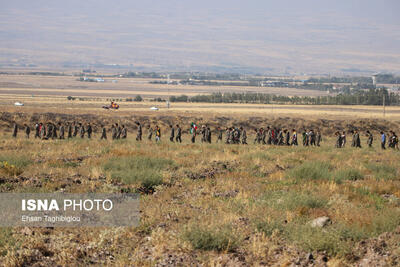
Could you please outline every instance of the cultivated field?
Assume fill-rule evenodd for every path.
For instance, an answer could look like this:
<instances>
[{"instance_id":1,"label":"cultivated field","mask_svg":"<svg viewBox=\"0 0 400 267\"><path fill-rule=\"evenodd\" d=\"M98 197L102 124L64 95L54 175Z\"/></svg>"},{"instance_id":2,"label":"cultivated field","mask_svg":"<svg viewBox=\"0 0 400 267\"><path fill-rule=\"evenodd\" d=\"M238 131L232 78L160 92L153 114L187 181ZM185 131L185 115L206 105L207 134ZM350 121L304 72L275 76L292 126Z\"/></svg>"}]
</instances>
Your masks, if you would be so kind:
<instances>
[{"instance_id":1,"label":"cultivated field","mask_svg":"<svg viewBox=\"0 0 400 267\"><path fill-rule=\"evenodd\" d=\"M133 97L140 95L147 98L162 97L166 98L171 95L179 95L184 94L190 96L200 94L209 94L213 92L255 92L284 95L293 96L312 96L327 95L324 91L307 90L292 88L254 87L228 86L207 86L150 84L149 82L157 79L123 78L106 78L104 82L88 82L76 81L80 77L66 76L49 76L27 75L0 75L0 95L11 95L15 94L29 96L60 96L97 97L121 97L119 98Z\"/></svg>"},{"instance_id":2,"label":"cultivated field","mask_svg":"<svg viewBox=\"0 0 400 267\"><path fill-rule=\"evenodd\" d=\"M148 110L154 103L121 103L121 110L109 111L101 109L102 101L68 101L63 97L10 98L2 96L0 111L0 192L138 192L141 196L141 221L138 227L114 228L2 228L0 232L1 264L11 266L40 265L82 265L187 266L191 265L220 266L287 266L291 264L323 266L394 266L399 264L400 220L400 177L399 168L400 152L396 150L380 150L377 130L399 130L398 108L388 108L386 120L380 119L381 109L373 107L329 107L248 105L174 104L170 110L162 108L155 112ZM95 132L92 140L77 138L69 140L45 140L25 139L21 128L18 139L11 138L10 126L14 120L20 125L38 122L92 122ZM304 128L322 129L323 139L322 147L284 147L253 144L253 128L269 125L300 130ZM218 126L242 125L247 129L249 145L215 144L216 137L214 131L212 144L191 143L188 129L191 121L199 124L208 123L213 130ZM354 128L361 130L362 149L351 148L335 149L332 133L337 130L349 130ZM116 122L128 126L128 140L99 141L99 124L108 125ZM162 142L146 141L135 141L136 119L146 125L160 125L162 129ZM182 144L170 143L167 124L181 123L184 132ZM364 132L373 129L376 141L373 148L367 148ZM313 227L311 221L323 217L328 217L327 225ZM18 108L12 105L13 100L23 100L26 105ZM144 138L148 134L144 127Z\"/></svg>"}]
</instances>

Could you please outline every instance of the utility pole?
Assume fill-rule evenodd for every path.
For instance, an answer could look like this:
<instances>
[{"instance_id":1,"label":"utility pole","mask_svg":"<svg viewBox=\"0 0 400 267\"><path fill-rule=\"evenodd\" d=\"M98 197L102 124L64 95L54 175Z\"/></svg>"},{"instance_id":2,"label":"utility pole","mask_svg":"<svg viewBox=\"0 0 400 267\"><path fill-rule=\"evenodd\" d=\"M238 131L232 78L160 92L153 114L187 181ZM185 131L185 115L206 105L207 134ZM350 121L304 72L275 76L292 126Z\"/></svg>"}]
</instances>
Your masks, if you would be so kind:
<instances>
[{"instance_id":1,"label":"utility pole","mask_svg":"<svg viewBox=\"0 0 400 267\"><path fill-rule=\"evenodd\" d=\"M170 81L170 76L168 73L167 78L167 82L168 94L167 105L167 109L171 108L170 107L170 87L169 89Z\"/></svg>"},{"instance_id":2,"label":"utility pole","mask_svg":"<svg viewBox=\"0 0 400 267\"><path fill-rule=\"evenodd\" d=\"M385 117L385 95L383 92L383 117Z\"/></svg>"}]
</instances>

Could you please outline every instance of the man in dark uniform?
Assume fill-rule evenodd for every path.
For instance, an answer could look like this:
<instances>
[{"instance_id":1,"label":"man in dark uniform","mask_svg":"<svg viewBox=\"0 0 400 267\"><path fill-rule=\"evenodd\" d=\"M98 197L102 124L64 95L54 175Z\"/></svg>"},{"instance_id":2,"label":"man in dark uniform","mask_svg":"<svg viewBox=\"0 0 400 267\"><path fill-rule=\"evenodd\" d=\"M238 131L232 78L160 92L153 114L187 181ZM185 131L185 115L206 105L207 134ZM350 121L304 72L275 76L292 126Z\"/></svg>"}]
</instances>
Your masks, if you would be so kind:
<instances>
[{"instance_id":1,"label":"man in dark uniform","mask_svg":"<svg viewBox=\"0 0 400 267\"><path fill-rule=\"evenodd\" d=\"M29 139L30 134L30 130L31 131L29 126L26 124L24 124L25 128L25 130L26 138Z\"/></svg>"},{"instance_id":2,"label":"man in dark uniform","mask_svg":"<svg viewBox=\"0 0 400 267\"><path fill-rule=\"evenodd\" d=\"M263 145L264 144L265 146L266 142L266 131L262 128L260 128L261 141Z\"/></svg>"},{"instance_id":3,"label":"man in dark uniform","mask_svg":"<svg viewBox=\"0 0 400 267\"><path fill-rule=\"evenodd\" d=\"M72 127L71 123L68 122L67 125L68 126L67 129L67 137L68 139L72 138Z\"/></svg>"},{"instance_id":4,"label":"man in dark uniform","mask_svg":"<svg viewBox=\"0 0 400 267\"><path fill-rule=\"evenodd\" d=\"M290 131L287 129L284 130L285 136L285 145L290 146Z\"/></svg>"},{"instance_id":5,"label":"man in dark uniform","mask_svg":"<svg viewBox=\"0 0 400 267\"><path fill-rule=\"evenodd\" d=\"M209 126L205 126L207 127L207 133L206 138L208 143L211 143L211 140L212 134L211 130Z\"/></svg>"},{"instance_id":6,"label":"man in dark uniform","mask_svg":"<svg viewBox=\"0 0 400 267\"><path fill-rule=\"evenodd\" d=\"M318 128L316 136L316 145L319 147L322 140L322 136L320 131Z\"/></svg>"},{"instance_id":7,"label":"man in dark uniform","mask_svg":"<svg viewBox=\"0 0 400 267\"><path fill-rule=\"evenodd\" d=\"M123 126L122 124L121 135L121 139L126 139L127 137L127 129L124 124Z\"/></svg>"},{"instance_id":8,"label":"man in dark uniform","mask_svg":"<svg viewBox=\"0 0 400 267\"><path fill-rule=\"evenodd\" d=\"M367 130L367 138L368 136L367 143L368 147L372 147L373 141L373 137L372 132L371 134L369 130Z\"/></svg>"},{"instance_id":9,"label":"man in dark uniform","mask_svg":"<svg viewBox=\"0 0 400 267\"><path fill-rule=\"evenodd\" d=\"M316 146L316 139L314 131L311 129L308 134L309 135L310 145L311 146Z\"/></svg>"},{"instance_id":10,"label":"man in dark uniform","mask_svg":"<svg viewBox=\"0 0 400 267\"><path fill-rule=\"evenodd\" d=\"M224 143L229 144L230 143L231 133L231 129L230 128L226 128L226 142Z\"/></svg>"},{"instance_id":11,"label":"man in dark uniform","mask_svg":"<svg viewBox=\"0 0 400 267\"><path fill-rule=\"evenodd\" d=\"M234 128L233 125L230 129L229 142L231 144L235 143L234 142Z\"/></svg>"},{"instance_id":12,"label":"man in dark uniform","mask_svg":"<svg viewBox=\"0 0 400 267\"><path fill-rule=\"evenodd\" d=\"M57 139L58 135L57 134L57 129L56 125L52 123L52 139Z\"/></svg>"},{"instance_id":13,"label":"man in dark uniform","mask_svg":"<svg viewBox=\"0 0 400 267\"><path fill-rule=\"evenodd\" d=\"M112 140L115 140L117 135L117 130L114 124L113 124L111 128L112 136Z\"/></svg>"},{"instance_id":14,"label":"man in dark uniform","mask_svg":"<svg viewBox=\"0 0 400 267\"><path fill-rule=\"evenodd\" d=\"M352 140L351 147L356 147L356 136L355 131L351 131L350 133L352 134Z\"/></svg>"},{"instance_id":15,"label":"man in dark uniform","mask_svg":"<svg viewBox=\"0 0 400 267\"><path fill-rule=\"evenodd\" d=\"M269 125L268 127L267 125L267 133L268 137L267 142L268 145L271 145L273 141L272 140L272 130Z\"/></svg>"},{"instance_id":16,"label":"man in dark uniform","mask_svg":"<svg viewBox=\"0 0 400 267\"><path fill-rule=\"evenodd\" d=\"M79 124L80 132L80 137L83 138L84 138L85 132L84 124L83 126L80 122Z\"/></svg>"},{"instance_id":17,"label":"man in dark uniform","mask_svg":"<svg viewBox=\"0 0 400 267\"><path fill-rule=\"evenodd\" d=\"M217 139L217 143L222 142L223 135L223 131L218 125L217 129L218 135Z\"/></svg>"},{"instance_id":18,"label":"man in dark uniform","mask_svg":"<svg viewBox=\"0 0 400 267\"><path fill-rule=\"evenodd\" d=\"M298 144L298 140L296 139L298 139L296 130L294 128L292 131L292 139L291 143L292 147L293 145L297 146Z\"/></svg>"},{"instance_id":19,"label":"man in dark uniform","mask_svg":"<svg viewBox=\"0 0 400 267\"><path fill-rule=\"evenodd\" d=\"M92 133L92 127L90 123L89 123L87 127L87 136L90 140Z\"/></svg>"},{"instance_id":20,"label":"man in dark uniform","mask_svg":"<svg viewBox=\"0 0 400 267\"><path fill-rule=\"evenodd\" d=\"M120 139L121 135L121 128L118 124L117 122L116 124L116 128L117 134L116 135L116 139Z\"/></svg>"},{"instance_id":21,"label":"man in dark uniform","mask_svg":"<svg viewBox=\"0 0 400 267\"><path fill-rule=\"evenodd\" d=\"M303 130L302 135L302 140L303 146L306 146L307 144L307 135L306 130Z\"/></svg>"},{"instance_id":22,"label":"man in dark uniform","mask_svg":"<svg viewBox=\"0 0 400 267\"><path fill-rule=\"evenodd\" d=\"M151 126L149 124L147 128L148 130L148 138L147 136L148 140L152 141L150 140L152 140L153 130Z\"/></svg>"},{"instance_id":23,"label":"man in dark uniform","mask_svg":"<svg viewBox=\"0 0 400 267\"><path fill-rule=\"evenodd\" d=\"M73 137L76 137L78 133L79 128L78 127L77 123L75 122L73 123L74 127L73 125L74 130L73 133Z\"/></svg>"},{"instance_id":24,"label":"man in dark uniform","mask_svg":"<svg viewBox=\"0 0 400 267\"><path fill-rule=\"evenodd\" d=\"M182 132L180 127L177 123L176 127L177 127L176 142L182 143L180 142L182 142L181 138Z\"/></svg>"},{"instance_id":25,"label":"man in dark uniform","mask_svg":"<svg viewBox=\"0 0 400 267\"><path fill-rule=\"evenodd\" d=\"M141 141L142 139L142 127L140 123L141 122L136 122L137 126L137 132L136 141ZM148 139L151 140L152 133L152 129L150 129L150 131ZM149 130L150 125L148 128Z\"/></svg>"},{"instance_id":26,"label":"man in dark uniform","mask_svg":"<svg viewBox=\"0 0 400 267\"><path fill-rule=\"evenodd\" d=\"M13 126L13 130L12 137L16 138L18 133L18 125L14 122Z\"/></svg>"},{"instance_id":27,"label":"man in dark uniform","mask_svg":"<svg viewBox=\"0 0 400 267\"><path fill-rule=\"evenodd\" d=\"M259 134L259 131L256 127L254 130L255 133L254 144L258 143L259 145L260 141Z\"/></svg>"},{"instance_id":28,"label":"man in dark uniform","mask_svg":"<svg viewBox=\"0 0 400 267\"><path fill-rule=\"evenodd\" d=\"M175 133L175 129L174 128L171 124L169 125L170 129L170 141L173 142L174 142Z\"/></svg>"},{"instance_id":29,"label":"man in dark uniform","mask_svg":"<svg viewBox=\"0 0 400 267\"><path fill-rule=\"evenodd\" d=\"M341 147L344 148L346 144L346 140L347 142L346 137L346 133L344 130L341 135Z\"/></svg>"},{"instance_id":30,"label":"man in dark uniform","mask_svg":"<svg viewBox=\"0 0 400 267\"><path fill-rule=\"evenodd\" d=\"M64 139L64 131L65 133L64 126L60 123L58 123L59 129L59 139Z\"/></svg>"},{"instance_id":31,"label":"man in dark uniform","mask_svg":"<svg viewBox=\"0 0 400 267\"><path fill-rule=\"evenodd\" d=\"M278 132L278 139L277 144L279 145L283 145L284 143L284 138L282 129L279 129Z\"/></svg>"},{"instance_id":32,"label":"man in dark uniform","mask_svg":"<svg viewBox=\"0 0 400 267\"><path fill-rule=\"evenodd\" d=\"M338 148L342 148L342 136L338 130L335 134L336 138L336 143L335 147Z\"/></svg>"},{"instance_id":33,"label":"man in dark uniform","mask_svg":"<svg viewBox=\"0 0 400 267\"><path fill-rule=\"evenodd\" d=\"M34 138L37 139L35 138L40 138L40 125L41 124L37 123L35 125L35 134Z\"/></svg>"},{"instance_id":34,"label":"man in dark uniform","mask_svg":"<svg viewBox=\"0 0 400 267\"><path fill-rule=\"evenodd\" d=\"M235 144L239 144L240 142L240 133L239 129L235 128L233 130L233 143Z\"/></svg>"},{"instance_id":35,"label":"man in dark uniform","mask_svg":"<svg viewBox=\"0 0 400 267\"><path fill-rule=\"evenodd\" d=\"M47 131L46 138L47 140L51 138L53 135L53 125L51 123L47 123Z\"/></svg>"},{"instance_id":36,"label":"man in dark uniform","mask_svg":"<svg viewBox=\"0 0 400 267\"><path fill-rule=\"evenodd\" d=\"M103 139L107 140L107 136L106 129L103 124L102 126L101 124L102 131L100 140L104 140Z\"/></svg>"},{"instance_id":37,"label":"man in dark uniform","mask_svg":"<svg viewBox=\"0 0 400 267\"><path fill-rule=\"evenodd\" d=\"M194 143L195 143L196 139L197 132L196 129L195 125L192 124L191 129L191 142Z\"/></svg>"},{"instance_id":38,"label":"man in dark uniform","mask_svg":"<svg viewBox=\"0 0 400 267\"><path fill-rule=\"evenodd\" d=\"M355 132L355 144L356 148L361 148L361 143L359 134L357 130Z\"/></svg>"},{"instance_id":39,"label":"man in dark uniform","mask_svg":"<svg viewBox=\"0 0 400 267\"><path fill-rule=\"evenodd\" d=\"M246 130L242 127L240 127L242 139L242 144L247 144L247 135Z\"/></svg>"},{"instance_id":40,"label":"man in dark uniform","mask_svg":"<svg viewBox=\"0 0 400 267\"><path fill-rule=\"evenodd\" d=\"M201 141L202 143L206 142L206 126L204 125L202 125L201 132L200 132L202 136Z\"/></svg>"}]
</instances>

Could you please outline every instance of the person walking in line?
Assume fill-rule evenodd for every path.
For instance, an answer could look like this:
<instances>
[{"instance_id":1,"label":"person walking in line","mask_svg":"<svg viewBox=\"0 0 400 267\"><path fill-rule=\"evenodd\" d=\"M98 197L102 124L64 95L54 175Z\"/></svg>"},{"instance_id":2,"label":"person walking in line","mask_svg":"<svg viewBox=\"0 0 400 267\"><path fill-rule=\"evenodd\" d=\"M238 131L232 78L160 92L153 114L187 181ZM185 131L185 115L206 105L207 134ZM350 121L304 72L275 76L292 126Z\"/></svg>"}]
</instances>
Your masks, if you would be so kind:
<instances>
[{"instance_id":1,"label":"person walking in line","mask_svg":"<svg viewBox=\"0 0 400 267\"><path fill-rule=\"evenodd\" d=\"M150 142L152 139L153 134L153 130L151 126L149 125L147 126L148 132L148 136L147 137Z\"/></svg>"},{"instance_id":2,"label":"person walking in line","mask_svg":"<svg viewBox=\"0 0 400 267\"><path fill-rule=\"evenodd\" d=\"M103 125L101 125L102 131L100 140L107 140L107 136L106 129Z\"/></svg>"},{"instance_id":3,"label":"person walking in line","mask_svg":"<svg viewBox=\"0 0 400 267\"><path fill-rule=\"evenodd\" d=\"M382 131L380 132L381 136L381 147L384 151L386 148L386 136L384 132Z\"/></svg>"},{"instance_id":4,"label":"person walking in line","mask_svg":"<svg viewBox=\"0 0 400 267\"><path fill-rule=\"evenodd\" d=\"M17 137L18 131L18 126L16 122L14 122L13 127L12 137L15 138Z\"/></svg>"},{"instance_id":5,"label":"person walking in line","mask_svg":"<svg viewBox=\"0 0 400 267\"><path fill-rule=\"evenodd\" d=\"M25 128L25 130L26 138L29 139L30 134L31 130L29 126L26 124L24 124Z\"/></svg>"},{"instance_id":6,"label":"person walking in line","mask_svg":"<svg viewBox=\"0 0 400 267\"><path fill-rule=\"evenodd\" d=\"M85 132L85 130L84 125L83 125L80 123L79 122L80 136L82 138L84 138Z\"/></svg>"},{"instance_id":7,"label":"person walking in line","mask_svg":"<svg viewBox=\"0 0 400 267\"><path fill-rule=\"evenodd\" d=\"M67 137L68 139L72 138L72 127L71 123L68 122L67 125Z\"/></svg>"},{"instance_id":8,"label":"person walking in line","mask_svg":"<svg viewBox=\"0 0 400 267\"><path fill-rule=\"evenodd\" d=\"M59 139L64 139L65 131L64 127L60 122L58 124L59 128Z\"/></svg>"},{"instance_id":9,"label":"person walking in line","mask_svg":"<svg viewBox=\"0 0 400 267\"><path fill-rule=\"evenodd\" d=\"M182 142L181 138L182 132L180 127L177 123L176 127L177 127L176 142L182 143L180 142Z\"/></svg>"},{"instance_id":10,"label":"person walking in line","mask_svg":"<svg viewBox=\"0 0 400 267\"><path fill-rule=\"evenodd\" d=\"M368 130L367 131L367 138L368 136L367 143L368 147L369 147L371 148L373 144L373 137L372 133Z\"/></svg>"},{"instance_id":11,"label":"person walking in line","mask_svg":"<svg viewBox=\"0 0 400 267\"><path fill-rule=\"evenodd\" d=\"M36 121L35 128L35 134L34 138L37 139L35 138L40 138L40 124L37 122Z\"/></svg>"},{"instance_id":12,"label":"person walking in line","mask_svg":"<svg viewBox=\"0 0 400 267\"><path fill-rule=\"evenodd\" d=\"M126 139L127 137L127 129L124 124L123 126L122 124L121 135L121 139Z\"/></svg>"},{"instance_id":13,"label":"person walking in line","mask_svg":"<svg viewBox=\"0 0 400 267\"><path fill-rule=\"evenodd\" d=\"M91 139L92 131L92 127L90 123L89 123L87 127L87 131L86 129L88 139Z\"/></svg>"},{"instance_id":14,"label":"person walking in line","mask_svg":"<svg viewBox=\"0 0 400 267\"><path fill-rule=\"evenodd\" d=\"M175 130L173 126L171 125L173 124L169 125L170 129L170 142L174 142L175 132Z\"/></svg>"},{"instance_id":15,"label":"person walking in line","mask_svg":"<svg viewBox=\"0 0 400 267\"><path fill-rule=\"evenodd\" d=\"M156 124L155 133L155 138L156 142L160 142L161 140L161 130L159 126L157 125Z\"/></svg>"},{"instance_id":16,"label":"person walking in line","mask_svg":"<svg viewBox=\"0 0 400 267\"><path fill-rule=\"evenodd\" d=\"M142 124L141 126L140 122L136 122L137 128L137 132L136 141L141 141L142 139ZM149 139L150 141L151 139L151 135ZM151 129L151 133L152 135L152 131Z\"/></svg>"}]
</instances>

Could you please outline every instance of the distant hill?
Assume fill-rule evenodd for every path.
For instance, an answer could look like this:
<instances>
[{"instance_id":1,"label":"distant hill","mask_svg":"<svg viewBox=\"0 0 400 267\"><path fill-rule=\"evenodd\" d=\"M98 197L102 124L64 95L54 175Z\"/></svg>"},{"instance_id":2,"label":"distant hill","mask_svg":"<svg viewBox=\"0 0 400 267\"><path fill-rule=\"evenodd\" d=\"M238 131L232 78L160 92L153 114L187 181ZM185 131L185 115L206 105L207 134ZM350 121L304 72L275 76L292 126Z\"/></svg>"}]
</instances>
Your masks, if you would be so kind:
<instances>
[{"instance_id":1,"label":"distant hill","mask_svg":"<svg viewBox=\"0 0 400 267\"><path fill-rule=\"evenodd\" d=\"M166 70L226 72L291 73L345 73L400 72L400 19L395 13L400 7L400 3L395 0L380 1L366 0L336 1L329 4L314 0L296 1L252 1L246 2L234 0L204 1L153 1L122 0L114 2L103 0L76 1L15 0L0 4L0 67L22 66L33 67L37 66L79 68L92 65L137 70Z\"/></svg>"}]
</instances>

